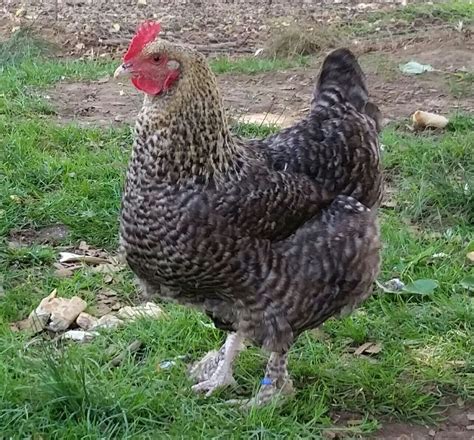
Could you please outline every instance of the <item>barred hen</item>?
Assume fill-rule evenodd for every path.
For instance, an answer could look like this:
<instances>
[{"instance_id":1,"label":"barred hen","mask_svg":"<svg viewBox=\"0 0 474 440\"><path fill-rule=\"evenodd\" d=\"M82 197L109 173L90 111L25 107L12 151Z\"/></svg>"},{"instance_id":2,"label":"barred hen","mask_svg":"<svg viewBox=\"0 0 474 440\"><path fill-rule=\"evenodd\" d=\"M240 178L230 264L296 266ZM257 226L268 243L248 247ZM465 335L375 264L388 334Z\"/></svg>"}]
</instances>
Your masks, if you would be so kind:
<instances>
[{"instance_id":1,"label":"barred hen","mask_svg":"<svg viewBox=\"0 0 474 440\"><path fill-rule=\"evenodd\" d=\"M138 30L114 76L129 75L136 88L146 93L136 124L134 144L122 200L120 233L122 250L129 265L147 291L182 304L197 307L209 315L217 325L231 331L221 349L207 355L190 372L197 383L193 389L211 394L215 389L233 383L232 364L245 339L271 352L260 390L250 404L265 404L278 394L292 389L287 368L287 353L293 342L304 330L317 327L330 317L349 312L369 296L380 262L380 241L376 214L381 192L381 176L375 116L366 111L367 95L364 79L355 59L347 49L333 52L324 63L309 117L294 127L264 141L246 141L234 136L229 129L215 78L202 55L187 47L158 39L159 23L144 23Z\"/></svg>"}]
</instances>

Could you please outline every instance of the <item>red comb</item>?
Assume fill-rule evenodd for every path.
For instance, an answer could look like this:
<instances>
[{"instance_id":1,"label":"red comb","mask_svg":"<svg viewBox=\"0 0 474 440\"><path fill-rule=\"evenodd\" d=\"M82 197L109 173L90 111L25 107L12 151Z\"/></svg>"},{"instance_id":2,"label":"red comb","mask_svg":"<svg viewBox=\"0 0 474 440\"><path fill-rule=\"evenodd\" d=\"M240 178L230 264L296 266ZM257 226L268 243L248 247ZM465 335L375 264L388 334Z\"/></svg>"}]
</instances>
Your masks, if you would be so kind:
<instances>
[{"instance_id":1,"label":"red comb","mask_svg":"<svg viewBox=\"0 0 474 440\"><path fill-rule=\"evenodd\" d=\"M160 23L156 22L143 22L139 27L135 35L132 39L128 50L124 56L123 60L126 62L130 60L140 53L144 46L150 42L154 40L160 31Z\"/></svg>"}]
</instances>

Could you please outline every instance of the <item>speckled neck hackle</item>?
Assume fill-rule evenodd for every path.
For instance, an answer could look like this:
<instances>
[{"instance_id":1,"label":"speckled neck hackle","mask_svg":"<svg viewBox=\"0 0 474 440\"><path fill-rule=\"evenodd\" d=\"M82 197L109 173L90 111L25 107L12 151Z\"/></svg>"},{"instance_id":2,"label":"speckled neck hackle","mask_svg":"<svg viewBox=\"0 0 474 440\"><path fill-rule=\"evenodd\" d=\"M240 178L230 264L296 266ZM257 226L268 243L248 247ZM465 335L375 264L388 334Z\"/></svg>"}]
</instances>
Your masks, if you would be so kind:
<instances>
[{"instance_id":1,"label":"speckled neck hackle","mask_svg":"<svg viewBox=\"0 0 474 440\"><path fill-rule=\"evenodd\" d=\"M155 96L145 96L144 104L136 123L135 132L135 140L133 157L140 157L142 161L144 156L154 163L157 178L172 182L195 180L208 181L211 177L218 182L219 176L237 169L244 152L230 132L216 80L202 55L192 49L166 42L159 41L160 51L164 51L169 58L180 64L180 77L175 86L165 93Z\"/></svg>"}]
</instances>

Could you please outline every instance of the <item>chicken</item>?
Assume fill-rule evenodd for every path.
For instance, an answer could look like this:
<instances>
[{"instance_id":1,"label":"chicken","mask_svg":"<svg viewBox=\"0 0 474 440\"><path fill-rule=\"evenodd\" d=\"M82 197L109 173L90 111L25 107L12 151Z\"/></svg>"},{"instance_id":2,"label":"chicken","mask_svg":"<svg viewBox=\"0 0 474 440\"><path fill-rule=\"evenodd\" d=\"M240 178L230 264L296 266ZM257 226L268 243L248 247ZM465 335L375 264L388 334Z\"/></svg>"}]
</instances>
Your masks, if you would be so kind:
<instances>
[{"instance_id":1,"label":"chicken","mask_svg":"<svg viewBox=\"0 0 474 440\"><path fill-rule=\"evenodd\" d=\"M231 332L220 350L207 356L192 369L191 375L197 382L193 389L210 394L218 388L234 383L231 365L247 339L271 353L260 389L250 404L265 404L281 393L292 390L287 368L287 353L293 342L304 330L317 327L332 316L348 313L369 295L380 264L380 242L377 214L382 182L375 119L357 107L366 97L366 89L354 57L346 49L330 55L323 66L311 114L295 128L294 138L288 130L266 141L246 141L231 135L215 79L202 55L187 47L158 39L159 23L144 23L138 30L114 76L128 75L137 89L145 93L144 103L136 122L134 144L122 199L120 230L121 249L129 265L147 292L202 310ZM330 72L325 83L324 72L340 68L343 73L351 67L350 85L338 82L338 71Z\"/></svg>"}]
</instances>

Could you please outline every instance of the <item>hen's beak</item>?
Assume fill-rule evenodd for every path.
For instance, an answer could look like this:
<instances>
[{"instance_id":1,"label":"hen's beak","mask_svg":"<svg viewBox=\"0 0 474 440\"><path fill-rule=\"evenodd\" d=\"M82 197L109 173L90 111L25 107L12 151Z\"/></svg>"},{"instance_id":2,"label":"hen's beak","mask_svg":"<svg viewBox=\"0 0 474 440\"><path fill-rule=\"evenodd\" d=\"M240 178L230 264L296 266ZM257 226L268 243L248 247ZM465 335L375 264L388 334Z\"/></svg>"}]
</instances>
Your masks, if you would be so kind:
<instances>
[{"instance_id":1,"label":"hen's beak","mask_svg":"<svg viewBox=\"0 0 474 440\"><path fill-rule=\"evenodd\" d=\"M131 65L129 64L123 63L115 70L114 74L114 78L131 76L132 72L131 71Z\"/></svg>"}]
</instances>

